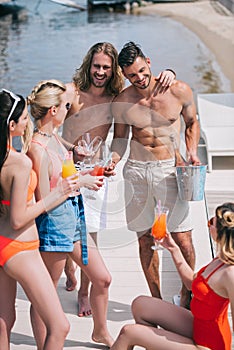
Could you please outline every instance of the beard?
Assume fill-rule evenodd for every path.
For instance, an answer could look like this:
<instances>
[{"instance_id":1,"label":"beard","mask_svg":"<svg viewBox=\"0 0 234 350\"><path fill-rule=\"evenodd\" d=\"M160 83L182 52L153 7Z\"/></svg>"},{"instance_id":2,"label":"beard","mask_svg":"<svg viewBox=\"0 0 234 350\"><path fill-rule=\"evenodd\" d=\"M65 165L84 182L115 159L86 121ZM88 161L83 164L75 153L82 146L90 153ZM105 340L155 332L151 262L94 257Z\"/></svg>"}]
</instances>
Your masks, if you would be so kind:
<instances>
[{"instance_id":1,"label":"beard","mask_svg":"<svg viewBox=\"0 0 234 350\"><path fill-rule=\"evenodd\" d=\"M110 80L110 78L107 78L105 75L105 77L99 80L97 77L90 77L91 84L96 87L98 88L102 88L107 86Z\"/></svg>"},{"instance_id":2,"label":"beard","mask_svg":"<svg viewBox=\"0 0 234 350\"><path fill-rule=\"evenodd\" d=\"M137 83L132 83L132 85L139 89L144 89L148 88L149 85L151 80L152 75L147 75L149 76L146 76L144 80L145 80L145 84L143 85L139 84L141 83L135 82Z\"/></svg>"}]
</instances>

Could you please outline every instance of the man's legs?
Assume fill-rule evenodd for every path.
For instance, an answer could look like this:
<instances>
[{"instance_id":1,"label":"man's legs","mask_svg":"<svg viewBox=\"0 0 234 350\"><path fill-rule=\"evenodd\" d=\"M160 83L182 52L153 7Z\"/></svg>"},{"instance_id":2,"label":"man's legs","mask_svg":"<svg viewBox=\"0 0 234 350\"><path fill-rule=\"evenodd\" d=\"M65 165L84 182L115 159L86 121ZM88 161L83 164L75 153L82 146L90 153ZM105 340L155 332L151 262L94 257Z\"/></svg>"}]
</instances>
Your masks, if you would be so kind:
<instances>
[{"instance_id":1,"label":"man's legs","mask_svg":"<svg viewBox=\"0 0 234 350\"><path fill-rule=\"evenodd\" d=\"M195 267L195 251L194 246L192 240L192 231L187 231L185 232L181 232L171 233L173 238L177 244L180 248L183 255L186 261L193 270ZM187 290L187 289L183 283L182 286L180 298L180 306L184 307L189 308L191 299L191 292Z\"/></svg>"},{"instance_id":2,"label":"man's legs","mask_svg":"<svg viewBox=\"0 0 234 350\"><path fill-rule=\"evenodd\" d=\"M77 267L75 263L73 261L69 255L68 255L66 259L66 261L64 271L66 275L66 290L68 291L72 291L76 288L77 282L77 280L75 274Z\"/></svg>"},{"instance_id":3,"label":"man's legs","mask_svg":"<svg viewBox=\"0 0 234 350\"><path fill-rule=\"evenodd\" d=\"M138 233L139 251L140 259L143 270L152 296L155 297L161 298L160 287L159 265L159 261L158 252L154 250L150 249L154 243L153 238L150 233L149 229L146 233L142 234L143 233Z\"/></svg>"},{"instance_id":4,"label":"man's legs","mask_svg":"<svg viewBox=\"0 0 234 350\"><path fill-rule=\"evenodd\" d=\"M159 265L159 261L158 252L151 249L151 247L153 244L153 239L151 235L150 236L150 230L143 234L138 234L140 260L151 293L153 297L161 298L160 286ZM188 264L189 264L193 270L195 266L195 252L192 240L192 231L185 231L187 232L176 233L172 233L172 236L180 248L183 255ZM180 305L183 307L189 307L190 300L191 298L191 294L183 284L181 291Z\"/></svg>"}]
</instances>

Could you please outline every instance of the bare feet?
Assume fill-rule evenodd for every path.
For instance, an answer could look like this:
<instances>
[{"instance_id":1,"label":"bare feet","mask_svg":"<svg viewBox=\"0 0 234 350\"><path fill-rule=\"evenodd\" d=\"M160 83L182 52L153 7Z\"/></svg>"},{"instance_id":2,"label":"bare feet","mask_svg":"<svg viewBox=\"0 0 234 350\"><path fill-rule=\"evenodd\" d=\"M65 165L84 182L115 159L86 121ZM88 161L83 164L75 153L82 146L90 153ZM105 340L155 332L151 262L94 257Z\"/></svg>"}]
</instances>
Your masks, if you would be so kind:
<instances>
[{"instance_id":1,"label":"bare feet","mask_svg":"<svg viewBox=\"0 0 234 350\"><path fill-rule=\"evenodd\" d=\"M91 315L92 313L90 304L89 299L90 298L86 295L81 295L81 293L78 293L78 316L81 317L86 317Z\"/></svg>"},{"instance_id":2,"label":"bare feet","mask_svg":"<svg viewBox=\"0 0 234 350\"><path fill-rule=\"evenodd\" d=\"M113 345L114 341L114 340L108 332L107 330L107 334L104 336L99 335L95 336L96 335L92 334L92 339L94 342L104 344L110 348Z\"/></svg>"}]
</instances>

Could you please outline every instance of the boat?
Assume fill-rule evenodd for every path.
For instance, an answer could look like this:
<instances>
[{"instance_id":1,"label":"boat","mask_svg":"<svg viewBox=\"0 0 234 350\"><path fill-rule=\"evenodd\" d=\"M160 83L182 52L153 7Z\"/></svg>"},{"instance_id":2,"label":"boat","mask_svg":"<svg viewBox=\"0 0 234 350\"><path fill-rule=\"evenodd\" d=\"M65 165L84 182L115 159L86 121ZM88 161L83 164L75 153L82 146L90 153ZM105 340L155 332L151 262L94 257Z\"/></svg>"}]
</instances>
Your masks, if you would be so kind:
<instances>
[{"instance_id":1,"label":"boat","mask_svg":"<svg viewBox=\"0 0 234 350\"><path fill-rule=\"evenodd\" d=\"M88 2L88 9L91 11L95 9L100 7L118 9L124 9L124 11L127 7L127 6L131 8L131 7L134 2L140 4L141 0L87 0Z\"/></svg>"},{"instance_id":2,"label":"boat","mask_svg":"<svg viewBox=\"0 0 234 350\"><path fill-rule=\"evenodd\" d=\"M76 3L75 1L71 0L48 0L50 1L54 3L55 3L65 6L76 9L81 11L85 11L86 9L86 8Z\"/></svg>"},{"instance_id":3,"label":"boat","mask_svg":"<svg viewBox=\"0 0 234 350\"><path fill-rule=\"evenodd\" d=\"M0 17L3 16L10 14L14 14L18 12L23 9L23 6L18 5L14 0L0 0Z\"/></svg>"}]
</instances>

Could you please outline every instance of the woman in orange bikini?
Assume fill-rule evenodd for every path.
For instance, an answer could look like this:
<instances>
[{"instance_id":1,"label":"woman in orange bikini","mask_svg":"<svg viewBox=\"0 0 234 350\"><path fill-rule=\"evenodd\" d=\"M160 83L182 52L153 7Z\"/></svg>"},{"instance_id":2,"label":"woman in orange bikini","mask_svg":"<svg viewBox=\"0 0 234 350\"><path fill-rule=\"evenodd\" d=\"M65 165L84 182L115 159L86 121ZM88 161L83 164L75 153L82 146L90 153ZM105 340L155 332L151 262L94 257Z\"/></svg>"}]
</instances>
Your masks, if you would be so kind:
<instances>
[{"instance_id":1,"label":"woman in orange bikini","mask_svg":"<svg viewBox=\"0 0 234 350\"><path fill-rule=\"evenodd\" d=\"M46 325L46 338L42 350L63 350L64 341L69 329L69 324L64 314L55 289L49 274L40 256L38 234L34 219L39 215L66 200L71 192L77 189L79 184L74 176L63 180L52 192L42 200L35 203L32 198L37 181L36 175L32 168L31 160L23 153L16 152L12 147L12 137L17 136L25 137L29 135L30 123L26 102L23 97L3 89L0 93L0 225L1 229L0 234L0 349L9 349L10 333L15 321L16 315L15 310L16 288L17 281L21 284L28 298L37 310ZM25 139L25 147L29 140Z\"/></svg>"},{"instance_id":2,"label":"woman in orange bikini","mask_svg":"<svg viewBox=\"0 0 234 350\"><path fill-rule=\"evenodd\" d=\"M39 252L39 244L37 228L34 219L42 213L53 208L66 200L73 190L77 190L79 184L75 176L62 180L55 189L42 200L35 203L33 196L37 181L36 175L32 168L32 161L23 153L16 152L12 146L12 138L17 135L25 139L25 148L27 148L30 136L30 120L28 116L27 105L24 98L4 89L0 93L0 211L0 337L0 349L9 349L10 333L15 321L16 315L15 309L16 289L17 282L20 283L29 299L46 325L46 337L42 349L47 350L63 349L64 342L69 329L69 324L64 314L52 281Z\"/></svg>"},{"instance_id":3,"label":"woman in orange bikini","mask_svg":"<svg viewBox=\"0 0 234 350\"><path fill-rule=\"evenodd\" d=\"M232 342L232 334L228 319L228 307L230 303L233 325L234 319L234 203L225 203L216 209L216 216L209 221L210 230L212 237L217 242L217 256L208 265L204 267L194 276L194 272L185 261L178 247L169 233L162 243L162 244L171 254L180 275L187 288L193 292L193 297L191 303L191 311L188 310L159 299L145 296L140 296L133 301L132 310L136 324L124 326L119 335L111 350L131 350L136 344L150 350L231 350Z\"/></svg>"}]
</instances>

